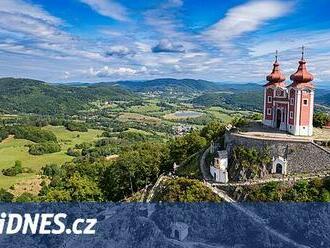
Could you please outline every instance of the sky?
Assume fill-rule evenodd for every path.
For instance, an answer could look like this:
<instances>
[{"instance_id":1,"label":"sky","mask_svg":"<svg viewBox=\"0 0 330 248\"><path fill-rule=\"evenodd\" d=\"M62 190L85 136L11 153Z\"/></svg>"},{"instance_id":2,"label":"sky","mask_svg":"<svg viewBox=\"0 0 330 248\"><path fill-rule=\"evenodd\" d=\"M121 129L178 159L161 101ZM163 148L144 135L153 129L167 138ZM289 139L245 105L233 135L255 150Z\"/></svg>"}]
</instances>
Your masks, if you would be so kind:
<instances>
[{"instance_id":1,"label":"sky","mask_svg":"<svg viewBox=\"0 0 330 248\"><path fill-rule=\"evenodd\" d=\"M330 8L330 1L324 0L158 0L0 0L0 77L26 77L52 82L93 82L125 80L138 80L169 77L203 79L217 82L238 83L259 83L264 81L266 75L270 73L274 59L275 51L279 50L279 61L288 81L290 75L296 71L301 54L301 45L306 47L305 57L309 71L314 74L316 82L321 85L330 82L330 20L328 12Z\"/></svg>"}]
</instances>

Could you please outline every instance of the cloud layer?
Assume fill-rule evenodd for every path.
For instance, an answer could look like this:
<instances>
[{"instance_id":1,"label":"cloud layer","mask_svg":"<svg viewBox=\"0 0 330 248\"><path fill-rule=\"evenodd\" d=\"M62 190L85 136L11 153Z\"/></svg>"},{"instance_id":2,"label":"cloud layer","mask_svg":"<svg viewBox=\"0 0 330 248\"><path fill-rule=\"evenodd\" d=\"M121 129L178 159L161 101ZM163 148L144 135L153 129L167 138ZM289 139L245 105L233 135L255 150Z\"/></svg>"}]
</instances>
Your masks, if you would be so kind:
<instances>
[{"instance_id":1,"label":"cloud layer","mask_svg":"<svg viewBox=\"0 0 330 248\"><path fill-rule=\"evenodd\" d=\"M121 2L113 0L70 0L78 9L72 10L59 6L74 17L68 18L64 15L57 17L51 9L25 0L0 0L0 76L32 77L50 81L87 81L130 79L143 79L159 77L183 77L202 78L216 81L239 82L261 82L272 67L273 54L276 49L280 50L281 65L288 75L296 69L301 43L307 47L306 55L309 62L309 67L319 81L327 81L330 77L327 61L330 47L330 30L324 29L307 30L300 25L307 22L308 15L300 19L300 13L294 12L299 7L297 2L277 0L251 0L239 5L231 4L229 8L220 9L223 4L208 7L216 13L211 19L208 12L202 13L200 9L191 9L187 1L177 0L165 0L160 3L151 1L144 3L136 2L125 5ZM96 17L91 21L85 18L92 12ZM78 26L71 24L72 18L77 20ZM79 16L79 11L85 14ZM199 20L203 19L202 25Z\"/></svg>"}]
</instances>

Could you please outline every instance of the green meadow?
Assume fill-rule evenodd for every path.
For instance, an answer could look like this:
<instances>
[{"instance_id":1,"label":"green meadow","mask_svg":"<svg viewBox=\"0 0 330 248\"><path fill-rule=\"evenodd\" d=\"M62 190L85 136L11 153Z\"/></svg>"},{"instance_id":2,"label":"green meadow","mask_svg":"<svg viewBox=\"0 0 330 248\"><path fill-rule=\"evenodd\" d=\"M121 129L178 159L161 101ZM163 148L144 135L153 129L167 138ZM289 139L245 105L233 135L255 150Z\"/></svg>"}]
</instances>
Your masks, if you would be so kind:
<instances>
[{"instance_id":1,"label":"green meadow","mask_svg":"<svg viewBox=\"0 0 330 248\"><path fill-rule=\"evenodd\" d=\"M29 154L27 145L34 143L28 140L16 139L11 137L0 143L0 188L8 188L12 185L22 181L35 178L40 171L41 167L49 163L63 164L65 162L71 161L73 158L65 154L69 147L85 142L92 142L98 139L102 132L99 130L90 130L87 132L71 132L62 127L47 126L42 129L51 130L56 135L60 145L61 145L61 151L57 153L41 155L42 156L34 156ZM28 174L23 174L13 177L2 176L1 170L13 166L16 160L21 160L23 167L33 168L34 173Z\"/></svg>"}]
</instances>

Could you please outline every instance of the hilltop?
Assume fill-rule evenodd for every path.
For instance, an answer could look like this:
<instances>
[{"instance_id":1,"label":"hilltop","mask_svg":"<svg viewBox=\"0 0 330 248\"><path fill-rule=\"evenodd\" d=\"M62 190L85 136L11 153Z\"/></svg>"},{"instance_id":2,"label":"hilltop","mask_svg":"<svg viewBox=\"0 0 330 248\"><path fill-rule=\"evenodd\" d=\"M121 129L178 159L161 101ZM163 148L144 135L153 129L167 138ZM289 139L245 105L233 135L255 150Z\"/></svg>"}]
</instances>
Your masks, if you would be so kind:
<instances>
[{"instance_id":1,"label":"hilltop","mask_svg":"<svg viewBox=\"0 0 330 248\"><path fill-rule=\"evenodd\" d=\"M90 102L98 100L128 100L136 98L132 93L124 89L114 86L103 87L100 85L92 85L81 87L76 87L68 85L61 85L49 84L45 82L31 79L9 78L2 78L0 81L0 111L7 113L25 113L48 114L72 114L80 110L84 110Z\"/></svg>"},{"instance_id":2,"label":"hilltop","mask_svg":"<svg viewBox=\"0 0 330 248\"><path fill-rule=\"evenodd\" d=\"M161 78L157 79L142 81L127 81L109 82L105 82L99 83L96 85L105 86L110 86L117 85L131 90L140 92L159 91L166 91L191 92L206 91L219 90L220 86L213 82L208 81L204 80L184 79L165 78Z\"/></svg>"}]
</instances>

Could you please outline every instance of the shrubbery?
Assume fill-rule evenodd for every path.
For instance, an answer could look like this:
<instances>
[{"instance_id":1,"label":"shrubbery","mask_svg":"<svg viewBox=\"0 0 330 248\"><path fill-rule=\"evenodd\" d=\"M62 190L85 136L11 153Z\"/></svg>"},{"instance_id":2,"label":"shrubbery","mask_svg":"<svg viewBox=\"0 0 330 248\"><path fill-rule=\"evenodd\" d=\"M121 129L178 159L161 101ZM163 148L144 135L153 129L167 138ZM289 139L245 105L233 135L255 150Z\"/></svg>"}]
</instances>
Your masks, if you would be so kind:
<instances>
[{"instance_id":1,"label":"shrubbery","mask_svg":"<svg viewBox=\"0 0 330 248\"><path fill-rule=\"evenodd\" d=\"M77 149L72 148L68 148L68 149L66 153L68 155L73 157L77 157L81 155L81 152Z\"/></svg>"},{"instance_id":2,"label":"shrubbery","mask_svg":"<svg viewBox=\"0 0 330 248\"><path fill-rule=\"evenodd\" d=\"M50 141L57 142L57 139L54 133L50 131L40 129L40 128L29 126L16 126L14 127L10 127L9 129L9 133L15 135L16 140L17 139L26 139L36 143L46 142Z\"/></svg>"},{"instance_id":3,"label":"shrubbery","mask_svg":"<svg viewBox=\"0 0 330 248\"><path fill-rule=\"evenodd\" d=\"M329 122L330 122L330 115L327 114L322 112L317 112L319 113L315 113L314 116L313 123L314 127L318 127L322 128L323 127Z\"/></svg>"},{"instance_id":4,"label":"shrubbery","mask_svg":"<svg viewBox=\"0 0 330 248\"><path fill-rule=\"evenodd\" d=\"M7 138L9 135L9 134L8 130L4 128L0 128L0 142Z\"/></svg>"},{"instance_id":5,"label":"shrubbery","mask_svg":"<svg viewBox=\"0 0 330 248\"><path fill-rule=\"evenodd\" d=\"M14 195L2 188L0 190L0 202L12 202L14 198Z\"/></svg>"},{"instance_id":6,"label":"shrubbery","mask_svg":"<svg viewBox=\"0 0 330 248\"><path fill-rule=\"evenodd\" d=\"M3 175L8 176L15 176L19 174L23 173L23 169L21 161L15 161L15 165L14 166L7 169L3 169L2 171Z\"/></svg>"},{"instance_id":7,"label":"shrubbery","mask_svg":"<svg viewBox=\"0 0 330 248\"><path fill-rule=\"evenodd\" d=\"M22 173L32 173L33 171L33 169L25 167L22 167L22 162L17 160L16 162L15 160L15 165L12 167L5 169L2 170L3 175L8 176L15 176Z\"/></svg>"},{"instance_id":8,"label":"shrubbery","mask_svg":"<svg viewBox=\"0 0 330 248\"><path fill-rule=\"evenodd\" d=\"M84 123L74 122L67 122L65 125L66 129L70 131L89 132L88 131L88 129Z\"/></svg>"},{"instance_id":9,"label":"shrubbery","mask_svg":"<svg viewBox=\"0 0 330 248\"><path fill-rule=\"evenodd\" d=\"M54 153L61 151L61 149L60 145L56 142L45 142L41 143L30 145L29 149L29 153L32 155L40 155Z\"/></svg>"}]
</instances>

